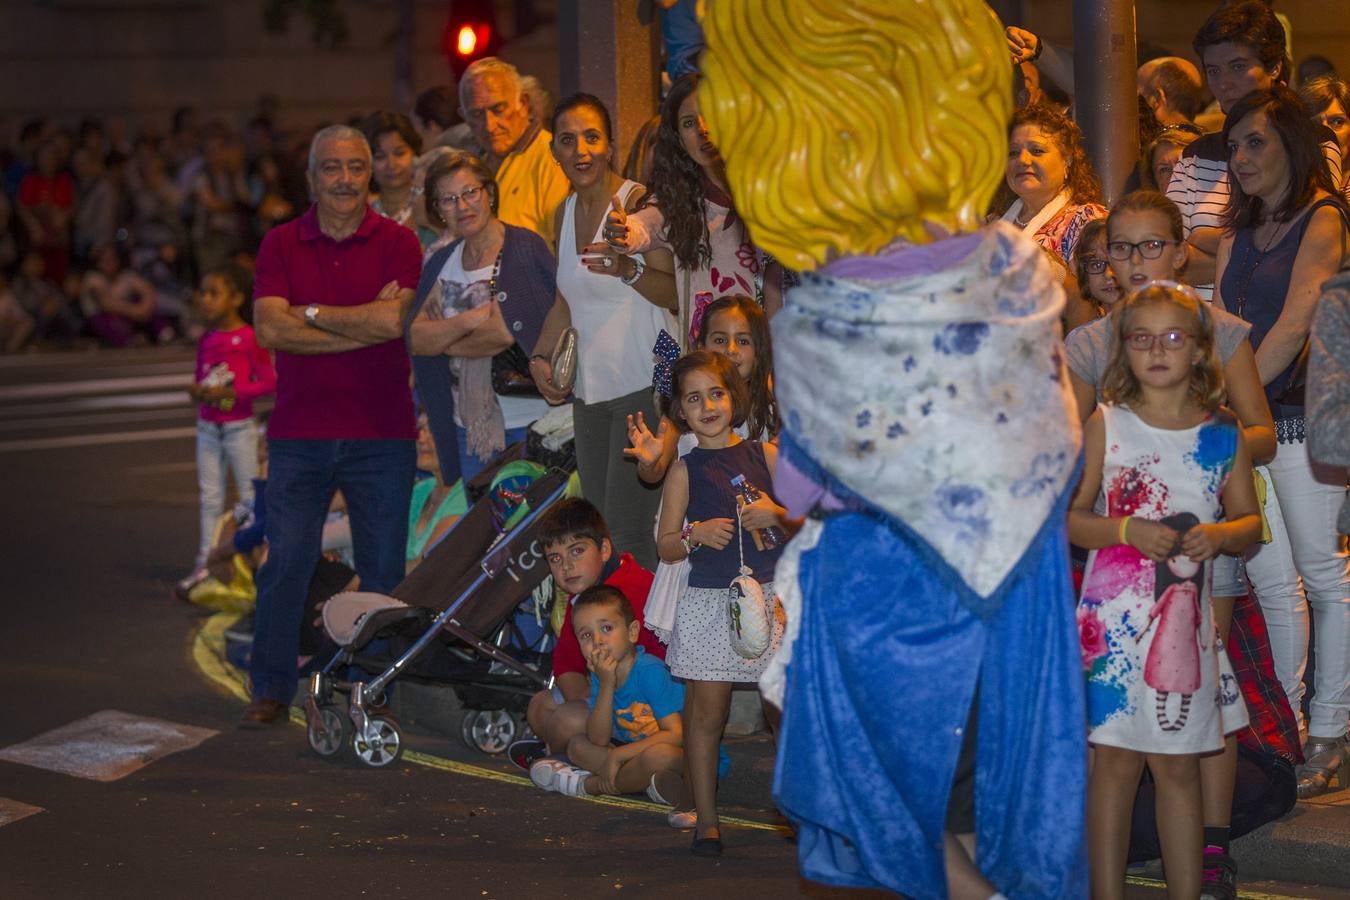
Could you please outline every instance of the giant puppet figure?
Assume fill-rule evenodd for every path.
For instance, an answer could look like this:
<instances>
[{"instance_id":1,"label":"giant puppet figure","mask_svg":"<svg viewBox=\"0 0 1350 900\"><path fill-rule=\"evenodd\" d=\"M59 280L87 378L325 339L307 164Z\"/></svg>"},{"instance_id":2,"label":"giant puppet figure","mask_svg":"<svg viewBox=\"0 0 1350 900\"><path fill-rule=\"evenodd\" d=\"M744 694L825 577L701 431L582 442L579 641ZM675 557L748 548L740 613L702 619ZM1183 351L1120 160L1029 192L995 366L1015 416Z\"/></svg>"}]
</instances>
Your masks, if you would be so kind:
<instances>
[{"instance_id":1,"label":"giant puppet figure","mask_svg":"<svg viewBox=\"0 0 1350 900\"><path fill-rule=\"evenodd\" d=\"M785 553L778 569L793 638L761 685L785 710L774 789L779 806L797 824L802 874L830 884L886 888L909 896L1081 897L1088 893L1083 838L1086 753L1083 687L1064 514L1079 458L1080 435L1060 353L1061 287L1039 248L1004 222L981 227L982 215L1002 175L1011 105L1010 64L1001 26L981 0L714 0L708 3L700 104L755 243L804 275L773 322L777 396L784 419L776 491L808 524Z\"/></svg>"}]
</instances>

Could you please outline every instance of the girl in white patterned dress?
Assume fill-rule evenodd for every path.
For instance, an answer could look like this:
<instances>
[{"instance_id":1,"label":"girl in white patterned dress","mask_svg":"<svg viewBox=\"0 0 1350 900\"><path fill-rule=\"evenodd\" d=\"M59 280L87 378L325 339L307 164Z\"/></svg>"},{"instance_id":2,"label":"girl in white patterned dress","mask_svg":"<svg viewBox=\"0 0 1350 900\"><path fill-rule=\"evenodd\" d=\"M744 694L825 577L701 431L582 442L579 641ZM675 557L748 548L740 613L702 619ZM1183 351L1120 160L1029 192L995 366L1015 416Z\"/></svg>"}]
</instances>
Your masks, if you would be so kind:
<instances>
[{"instance_id":1,"label":"girl in white patterned dress","mask_svg":"<svg viewBox=\"0 0 1350 900\"><path fill-rule=\"evenodd\" d=\"M1069 537L1076 544L1091 549L1078 616L1088 686L1089 740L1095 749L1088 798L1089 853L1094 897L1122 897L1132 807L1143 766L1147 763L1156 785L1158 828L1171 897L1194 897L1200 894L1203 842L1199 755L1222 749L1224 724L1220 706L1242 702L1236 690L1222 682L1209 597L1210 560L1220 553L1239 553L1259 537L1260 527L1249 457L1236 419L1220 405L1224 389L1209 316L1192 291L1172 283L1153 283L1126 300L1115 316L1112 354L1104 382L1105 402L1085 424L1085 472L1069 514ZM1092 511L1100 495L1106 507L1104 516Z\"/></svg>"}]
</instances>

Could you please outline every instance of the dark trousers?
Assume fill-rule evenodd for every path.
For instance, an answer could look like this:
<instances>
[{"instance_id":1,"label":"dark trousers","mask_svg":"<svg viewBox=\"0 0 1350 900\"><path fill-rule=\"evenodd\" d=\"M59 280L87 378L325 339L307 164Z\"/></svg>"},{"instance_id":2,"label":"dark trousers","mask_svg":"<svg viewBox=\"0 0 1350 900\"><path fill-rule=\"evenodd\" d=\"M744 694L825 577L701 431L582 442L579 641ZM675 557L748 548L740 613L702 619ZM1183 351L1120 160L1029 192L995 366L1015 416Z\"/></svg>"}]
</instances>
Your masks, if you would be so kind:
<instances>
[{"instance_id":1,"label":"dark trousers","mask_svg":"<svg viewBox=\"0 0 1350 900\"><path fill-rule=\"evenodd\" d=\"M408 519L415 465L415 442L407 440L270 440L265 522L268 556L258 575L258 596L251 671L253 697L289 702L296 690L299 637L307 589L321 554L322 530L334 492L341 489L346 502L361 590L388 593L403 579Z\"/></svg>"}]
</instances>

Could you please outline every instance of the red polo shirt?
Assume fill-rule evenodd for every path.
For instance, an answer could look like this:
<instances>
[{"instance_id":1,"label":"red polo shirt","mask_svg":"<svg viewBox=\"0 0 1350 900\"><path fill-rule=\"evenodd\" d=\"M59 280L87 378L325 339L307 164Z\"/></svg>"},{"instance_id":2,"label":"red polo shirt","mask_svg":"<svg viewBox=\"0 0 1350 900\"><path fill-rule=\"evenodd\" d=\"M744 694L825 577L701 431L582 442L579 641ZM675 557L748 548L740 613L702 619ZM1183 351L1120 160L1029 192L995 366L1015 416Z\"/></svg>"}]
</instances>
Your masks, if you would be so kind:
<instances>
[{"instance_id":1,"label":"red polo shirt","mask_svg":"<svg viewBox=\"0 0 1350 900\"><path fill-rule=\"evenodd\" d=\"M305 355L276 351L277 390L275 406L268 424L269 439L416 439L416 428L410 384L410 362L402 338L341 353ZM421 268L421 250L416 236L410 230L368 209L355 234L337 242L321 232L313 205L303 216L271 229L264 238L257 258L254 297L281 296L293 306L323 305L356 306L373 301L385 284L395 279L402 288L416 290Z\"/></svg>"}]
</instances>

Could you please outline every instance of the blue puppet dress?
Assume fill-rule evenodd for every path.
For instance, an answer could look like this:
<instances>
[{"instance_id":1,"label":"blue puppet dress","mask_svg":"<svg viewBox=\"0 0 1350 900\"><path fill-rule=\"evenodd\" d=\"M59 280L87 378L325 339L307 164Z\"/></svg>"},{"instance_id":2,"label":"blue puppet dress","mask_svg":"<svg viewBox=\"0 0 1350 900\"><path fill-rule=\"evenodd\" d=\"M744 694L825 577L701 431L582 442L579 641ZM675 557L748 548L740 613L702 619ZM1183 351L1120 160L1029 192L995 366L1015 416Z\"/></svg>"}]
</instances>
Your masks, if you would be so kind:
<instances>
[{"instance_id":1,"label":"blue puppet dress","mask_svg":"<svg viewBox=\"0 0 1350 900\"><path fill-rule=\"evenodd\" d=\"M812 516L779 560L777 583L788 617L788 636L760 686L785 709L774 786L778 806L799 828L799 863L805 877L830 884L885 889L913 897L946 896L942 840L957 761L974 706L974 826L978 868L1008 897L1077 898L1088 893L1083 833L1086 774L1083 680L1074 619L1065 513L1081 441L1060 357L1057 321L1063 297L1039 248L1007 225L997 223L973 235L832 264L793 290L773 324L778 399L785 417L775 489L791 511Z\"/></svg>"}]
</instances>

